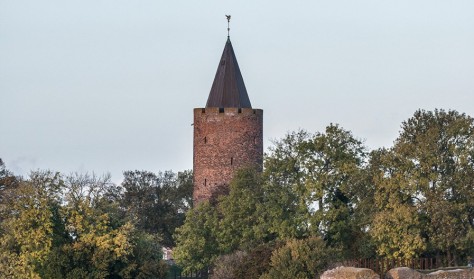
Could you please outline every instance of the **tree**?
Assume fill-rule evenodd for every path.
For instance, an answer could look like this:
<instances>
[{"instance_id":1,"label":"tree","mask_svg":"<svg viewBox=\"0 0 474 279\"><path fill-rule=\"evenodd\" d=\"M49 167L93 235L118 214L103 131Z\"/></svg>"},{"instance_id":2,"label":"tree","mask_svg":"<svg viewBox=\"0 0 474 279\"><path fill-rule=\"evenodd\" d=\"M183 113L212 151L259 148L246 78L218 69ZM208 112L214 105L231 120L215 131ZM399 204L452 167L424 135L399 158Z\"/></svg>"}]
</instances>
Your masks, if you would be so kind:
<instances>
[{"instance_id":1,"label":"tree","mask_svg":"<svg viewBox=\"0 0 474 279\"><path fill-rule=\"evenodd\" d=\"M0 277L13 278L92 278L125 278L164 278L167 269L161 260L161 248L157 243L157 237L152 235L137 231L132 222L115 213L120 204L112 197L117 196L116 189L108 176L100 177L78 174L66 177L60 174L47 171L47 172L32 172L28 180L20 181L18 187L8 189L8 199L3 201L9 206L1 207L2 216L8 216L0 225Z\"/></svg>"},{"instance_id":2,"label":"tree","mask_svg":"<svg viewBox=\"0 0 474 279\"><path fill-rule=\"evenodd\" d=\"M183 266L185 272L201 270L206 268L213 264L220 253L216 235L219 228L219 219L216 210L209 202L205 201L200 203L186 213L186 219L183 225L176 229L175 238L176 246L173 252L175 259L179 265Z\"/></svg>"},{"instance_id":3,"label":"tree","mask_svg":"<svg viewBox=\"0 0 474 279\"><path fill-rule=\"evenodd\" d=\"M367 186L364 180L363 171L366 158L366 152L362 142L354 138L351 133L336 125L330 124L323 133L310 134L304 131L300 131L288 134L283 140L277 141L265 161L265 171L268 183L277 188L284 188L279 193L287 193L282 200L287 202L283 208L288 208L287 213L292 214L285 219L295 223L289 225L299 231L293 233L293 237L311 236L322 235L333 246L352 247L346 250L354 254L359 249L355 245L354 237L362 234L363 230L360 224L355 221L355 212L360 203L365 197Z\"/></svg>"},{"instance_id":4,"label":"tree","mask_svg":"<svg viewBox=\"0 0 474 279\"><path fill-rule=\"evenodd\" d=\"M7 169L4 163L0 157L0 207L4 206L4 202L9 200L8 194L12 192L8 190L18 186L19 180L17 177L15 177L13 173ZM0 214L0 222L3 218Z\"/></svg>"},{"instance_id":5,"label":"tree","mask_svg":"<svg viewBox=\"0 0 474 279\"><path fill-rule=\"evenodd\" d=\"M131 218L137 220L138 229L154 234L156 233L162 235L162 239L161 243L166 246L174 246L174 242L172 236L176 228L183 224L186 211L192 206L192 171L187 171L176 174L170 171L156 174L146 171L126 171L124 174L124 180L121 185L124 189L123 204L127 209Z\"/></svg>"},{"instance_id":6,"label":"tree","mask_svg":"<svg viewBox=\"0 0 474 279\"><path fill-rule=\"evenodd\" d=\"M0 157L0 191L4 190L7 185L9 184L8 181L9 178L14 178L13 174L8 170L7 170L5 165L2 159Z\"/></svg>"},{"instance_id":7,"label":"tree","mask_svg":"<svg viewBox=\"0 0 474 279\"><path fill-rule=\"evenodd\" d=\"M326 128L325 133L317 133L311 141L306 141L303 145L306 151L305 167L308 171L307 188L311 197L307 203L318 201L318 210L313 214L312 223L318 226L322 234L331 246L351 247L354 243L354 233L356 229L353 216L358 203L358 187L364 186L361 182L361 174L365 161L366 151L361 141L354 138L351 133L336 125L331 124Z\"/></svg>"},{"instance_id":8,"label":"tree","mask_svg":"<svg viewBox=\"0 0 474 279\"><path fill-rule=\"evenodd\" d=\"M269 210L268 213L272 231L285 238L296 238L308 236L310 223L308 219L309 211L309 207L306 203L306 189L305 185L307 172L304 166L304 151L300 146L312 136L306 131L300 130L296 132L288 133L283 139L273 142L274 146L269 148L269 153L265 155L264 164L264 185L266 189L266 206L277 210Z\"/></svg>"},{"instance_id":9,"label":"tree","mask_svg":"<svg viewBox=\"0 0 474 279\"><path fill-rule=\"evenodd\" d=\"M245 278L249 277L237 277L235 274L237 267L243 260L246 256L246 252L240 251L236 251L231 254L220 255L216 260L214 265L212 274L210 278L213 279L230 279Z\"/></svg>"},{"instance_id":10,"label":"tree","mask_svg":"<svg viewBox=\"0 0 474 279\"><path fill-rule=\"evenodd\" d=\"M216 260L211 279L238 279L242 278L251 279L257 279L269 270L270 266L270 261L273 251L282 245L279 241L272 241L250 248L246 251L242 251L238 250L230 254L222 255Z\"/></svg>"},{"instance_id":11,"label":"tree","mask_svg":"<svg viewBox=\"0 0 474 279\"><path fill-rule=\"evenodd\" d=\"M177 229L175 236L177 245L174 251L175 259L188 270L198 270L214 264L219 255L236 253L237 250L248 251L261 244L267 243L279 236L272 230L273 223L278 221L270 219L271 213L279 209L271 208L267 202L266 189L263 185L261 174L253 168L243 168L236 172L229 188L229 194L218 199L217 203L203 202L188 212L184 225Z\"/></svg>"},{"instance_id":12,"label":"tree","mask_svg":"<svg viewBox=\"0 0 474 279\"><path fill-rule=\"evenodd\" d=\"M123 278L165 278L166 267L161 261L161 248L158 244L159 236L140 231L134 226L134 222L115 213L119 208L118 200L113 200L118 194L113 191L119 191L110 181L110 176L99 177L84 175L68 176L65 183L65 199L66 203L63 208L65 224L68 239L61 247L60 252L66 256L65 265L61 267L67 278L109 278L114 275ZM55 266L52 261L51 266Z\"/></svg>"},{"instance_id":13,"label":"tree","mask_svg":"<svg viewBox=\"0 0 474 279\"><path fill-rule=\"evenodd\" d=\"M411 257L425 253L443 254L448 257L450 264L457 264L457 258L468 255L472 242L472 231L474 227L473 203L474 197L473 189L474 185L474 123L472 118L454 111L436 110L432 112L417 110L413 117L402 123L402 130L393 147L388 150L382 150L372 153L379 173L375 177L375 203L378 208L371 233L378 245L378 250L380 254L392 257Z\"/></svg>"},{"instance_id":14,"label":"tree","mask_svg":"<svg viewBox=\"0 0 474 279\"><path fill-rule=\"evenodd\" d=\"M420 255L420 254L426 247L425 241L421 235L421 224L415 208L406 204L401 204L393 203L384 210L376 214L373 223L373 227L371 232L377 247L378 254L390 259L397 259L399 258L412 259Z\"/></svg>"},{"instance_id":15,"label":"tree","mask_svg":"<svg viewBox=\"0 0 474 279\"><path fill-rule=\"evenodd\" d=\"M457 263L458 257L466 253L466 243L470 241L470 232L474 227L474 190L474 129L474 122L471 117L457 112L440 110L431 111L417 110L413 117L402 123L402 131L395 143L394 152L407 159L406 169L409 184L414 190L416 197L416 203L420 213L426 221L427 231L426 231L430 246L436 250L445 253L452 265Z\"/></svg>"},{"instance_id":16,"label":"tree","mask_svg":"<svg viewBox=\"0 0 474 279\"><path fill-rule=\"evenodd\" d=\"M377 253L382 256L389 258L405 258L410 259L420 255L426 248L426 244L425 240L422 236L422 224L416 207L414 202L416 194L411 187L404 174L403 168L406 164L406 159L395 154L392 150L380 149L371 153L370 168L372 169L373 181L376 188L374 196L374 208L376 208L370 232L377 249Z\"/></svg>"},{"instance_id":17,"label":"tree","mask_svg":"<svg viewBox=\"0 0 474 279\"><path fill-rule=\"evenodd\" d=\"M219 229L217 232L217 237L220 251L225 254L230 253L238 249L245 250L268 241L272 239L267 222L266 216L268 208L265 203L264 192L260 173L253 168L245 168L236 172L230 184L229 193L227 196L222 196L218 203L217 209L221 217L219 223Z\"/></svg>"},{"instance_id":18,"label":"tree","mask_svg":"<svg viewBox=\"0 0 474 279\"><path fill-rule=\"evenodd\" d=\"M0 266L1 271L6 278L10 273L17 274L19 278L40 278L40 270L46 266L49 255L52 251L53 241L52 235L54 230L55 225L53 222L53 209L59 201L51 196L52 193L57 193L62 183L61 177L57 173L47 172L41 173L32 173L30 181L20 181L17 187L7 189L5 195L8 199L4 200L1 209L1 215L5 217L1 224L0 249L2 257L0 264L5 264L5 266Z\"/></svg>"}]
</instances>

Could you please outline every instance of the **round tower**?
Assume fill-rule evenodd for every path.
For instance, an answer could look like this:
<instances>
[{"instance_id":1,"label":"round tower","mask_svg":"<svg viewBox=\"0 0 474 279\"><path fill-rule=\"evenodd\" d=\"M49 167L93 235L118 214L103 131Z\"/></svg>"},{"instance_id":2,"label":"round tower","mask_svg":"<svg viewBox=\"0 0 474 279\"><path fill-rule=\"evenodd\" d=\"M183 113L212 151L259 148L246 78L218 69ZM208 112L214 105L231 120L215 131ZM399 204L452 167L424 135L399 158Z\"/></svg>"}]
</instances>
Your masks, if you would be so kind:
<instances>
[{"instance_id":1,"label":"round tower","mask_svg":"<svg viewBox=\"0 0 474 279\"><path fill-rule=\"evenodd\" d=\"M239 169L245 167L254 167L261 172L263 163L263 110L252 108L230 39L228 37L205 108L194 108L194 152L193 156L194 188L193 197L195 205L204 200L214 200L217 196L228 193L228 186L235 172Z\"/></svg>"}]
</instances>

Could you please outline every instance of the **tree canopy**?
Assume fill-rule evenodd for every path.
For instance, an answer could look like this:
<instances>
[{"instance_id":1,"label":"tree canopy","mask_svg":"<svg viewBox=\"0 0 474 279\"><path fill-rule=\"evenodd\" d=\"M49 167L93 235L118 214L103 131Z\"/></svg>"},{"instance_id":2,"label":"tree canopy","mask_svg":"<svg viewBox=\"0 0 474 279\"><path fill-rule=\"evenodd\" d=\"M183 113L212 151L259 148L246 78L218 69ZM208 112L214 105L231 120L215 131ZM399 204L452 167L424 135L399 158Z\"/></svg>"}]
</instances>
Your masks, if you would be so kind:
<instances>
[{"instance_id":1,"label":"tree canopy","mask_svg":"<svg viewBox=\"0 0 474 279\"><path fill-rule=\"evenodd\" d=\"M185 212L190 205L191 196L189 188L192 172L176 174L169 172L157 175L146 172L128 172L122 185L116 185L111 182L109 176L100 176L84 174L74 174L66 176L59 173L48 171L33 171L27 179L13 176L2 163L0 167L0 180L1 186L0 215L2 219L0 226L0 278L165 278L167 271L167 265L162 259L162 246L170 243L169 239L175 227L180 226ZM147 202L150 195L153 200L153 204L140 203L143 199ZM150 177L154 184L150 185L142 177ZM137 189L145 189L141 196L137 198ZM147 214L140 212L143 204Z\"/></svg>"},{"instance_id":2,"label":"tree canopy","mask_svg":"<svg viewBox=\"0 0 474 279\"><path fill-rule=\"evenodd\" d=\"M206 264L212 264L222 255L237 255L219 262L219 268L223 270L222 263L233 259L240 261L257 247L269 243L285 243L286 247L299 247L300 240L319 239L324 242L325 249L333 249L339 260L366 257L405 258L428 257L447 258L446 265L455 265L465 261L474 255L474 125L472 117L457 112L440 110L431 111L417 110L413 116L403 123L400 134L392 147L368 151L363 142L338 125L332 123L322 132L310 133L303 130L288 133L284 138L276 141L265 156L264 170L261 174L247 168L239 171L231 182L229 194L220 198L216 205L205 204L205 215L200 206L189 211L183 227L177 230L177 259L180 264L193 268L201 268ZM274 261L289 261L285 250L276 244L271 263L262 264L268 268L263 277L277 270L270 271ZM212 248L208 250L204 260L203 251L196 250L197 245L183 239L205 239ZM198 212L200 217L198 223L207 224L205 231L192 226Z\"/></svg>"},{"instance_id":3,"label":"tree canopy","mask_svg":"<svg viewBox=\"0 0 474 279\"><path fill-rule=\"evenodd\" d=\"M216 264L217 274L227 274L228 278L313 278L332 262L349 259L382 257L387 259L426 257L446 258L444 265L458 265L474 257L474 118L455 111L436 110L432 111L417 110L414 115L402 123L399 135L392 146L369 151L360 139L337 124L330 124L321 132L295 131L274 142L265 155L263 172L250 168L244 168L237 171L229 186L229 193L210 203L205 201L193 206L192 198L193 184L192 171L174 172L125 171L123 183L116 185L110 181L110 177L82 174L65 175L51 171L35 171L27 178L17 177L0 161L0 278L35 278L164 278L168 267L161 258L161 247L172 247L177 263L186 270L206 269Z\"/></svg>"}]
</instances>

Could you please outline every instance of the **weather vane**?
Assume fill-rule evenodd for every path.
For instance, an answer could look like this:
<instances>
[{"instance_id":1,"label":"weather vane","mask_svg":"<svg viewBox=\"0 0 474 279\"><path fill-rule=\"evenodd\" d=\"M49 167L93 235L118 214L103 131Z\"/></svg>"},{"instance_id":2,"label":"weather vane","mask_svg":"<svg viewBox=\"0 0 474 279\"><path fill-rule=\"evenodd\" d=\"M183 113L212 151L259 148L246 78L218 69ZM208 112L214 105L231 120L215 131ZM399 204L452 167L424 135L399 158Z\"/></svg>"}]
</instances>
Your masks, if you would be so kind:
<instances>
[{"instance_id":1,"label":"weather vane","mask_svg":"<svg viewBox=\"0 0 474 279\"><path fill-rule=\"evenodd\" d=\"M227 27L228 35L228 39L230 36L230 23L231 15L225 15L227 19L228 23L228 29Z\"/></svg>"}]
</instances>

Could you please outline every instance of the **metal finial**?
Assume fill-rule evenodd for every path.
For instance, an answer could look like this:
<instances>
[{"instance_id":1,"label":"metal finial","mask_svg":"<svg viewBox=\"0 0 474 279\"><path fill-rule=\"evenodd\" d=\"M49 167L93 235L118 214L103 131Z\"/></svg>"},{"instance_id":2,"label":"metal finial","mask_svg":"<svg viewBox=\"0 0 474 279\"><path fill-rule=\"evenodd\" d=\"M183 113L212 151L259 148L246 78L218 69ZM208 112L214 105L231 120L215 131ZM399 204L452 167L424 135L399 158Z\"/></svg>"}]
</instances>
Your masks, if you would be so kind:
<instances>
[{"instance_id":1,"label":"metal finial","mask_svg":"<svg viewBox=\"0 0 474 279\"><path fill-rule=\"evenodd\" d=\"M228 35L228 39L230 36L230 23L231 15L225 15L227 19L228 23L228 29L227 27Z\"/></svg>"}]
</instances>

